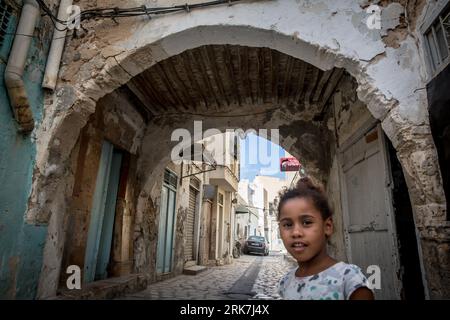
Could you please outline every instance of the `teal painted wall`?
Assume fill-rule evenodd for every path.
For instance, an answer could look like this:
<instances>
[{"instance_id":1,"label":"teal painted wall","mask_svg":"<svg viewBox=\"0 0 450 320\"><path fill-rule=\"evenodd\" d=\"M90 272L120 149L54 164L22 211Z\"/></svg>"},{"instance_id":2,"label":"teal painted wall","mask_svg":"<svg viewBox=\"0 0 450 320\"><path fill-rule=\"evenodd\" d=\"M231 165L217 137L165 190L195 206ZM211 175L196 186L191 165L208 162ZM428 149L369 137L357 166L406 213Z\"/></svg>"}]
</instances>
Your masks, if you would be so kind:
<instances>
[{"instance_id":1,"label":"teal painted wall","mask_svg":"<svg viewBox=\"0 0 450 320\"><path fill-rule=\"evenodd\" d=\"M35 143L31 134L23 135L17 132L17 126L14 120L4 82L4 73L8 54L14 35L7 35L6 40L0 51L0 176L0 299L31 299L35 297L41 268L43 251L47 230L47 226L36 226L25 223L25 216L28 198L31 190L32 174L36 154ZM43 93L41 86L46 59L48 51L49 39L41 39L37 34L43 34L38 26L30 49L24 78L27 91L32 108L34 118L37 126L42 117L43 105ZM9 25L9 32L13 33L17 22L17 17L13 17Z\"/></svg>"}]
</instances>

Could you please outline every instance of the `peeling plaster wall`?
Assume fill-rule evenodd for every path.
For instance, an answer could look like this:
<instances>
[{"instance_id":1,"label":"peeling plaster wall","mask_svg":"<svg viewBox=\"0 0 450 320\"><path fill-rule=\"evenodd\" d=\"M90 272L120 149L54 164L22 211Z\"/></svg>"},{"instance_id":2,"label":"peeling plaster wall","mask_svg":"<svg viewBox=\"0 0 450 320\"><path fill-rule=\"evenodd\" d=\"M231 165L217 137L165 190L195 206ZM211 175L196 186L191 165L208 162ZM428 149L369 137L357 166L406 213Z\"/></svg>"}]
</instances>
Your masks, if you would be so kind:
<instances>
[{"instance_id":1,"label":"peeling plaster wall","mask_svg":"<svg viewBox=\"0 0 450 320\"><path fill-rule=\"evenodd\" d=\"M4 82L4 73L8 56L14 37L6 34L0 55L0 182L2 189L0 196L0 298L9 299L15 298L22 299L30 299L35 296L42 258L42 253L45 242L47 227L25 223L25 219L29 194L31 189L33 169L35 163L36 147L35 143L36 137L32 135L23 135L17 132L17 126L12 113L8 96ZM51 35L49 25L44 21L40 21L31 44L26 63L25 73L23 78L35 121L39 123L43 116L44 95L40 87ZM13 13L7 32L14 33L20 12L18 9Z\"/></svg>"},{"instance_id":2,"label":"peeling plaster wall","mask_svg":"<svg viewBox=\"0 0 450 320\"><path fill-rule=\"evenodd\" d=\"M330 117L328 121L329 128L333 133L331 134L337 136L337 141L334 141L337 147L341 146L350 139L352 138L359 128L369 121L375 121L375 120L368 110L365 104L359 100L356 94L357 86L353 78L346 76L341 82L330 102Z\"/></svg>"}]
</instances>

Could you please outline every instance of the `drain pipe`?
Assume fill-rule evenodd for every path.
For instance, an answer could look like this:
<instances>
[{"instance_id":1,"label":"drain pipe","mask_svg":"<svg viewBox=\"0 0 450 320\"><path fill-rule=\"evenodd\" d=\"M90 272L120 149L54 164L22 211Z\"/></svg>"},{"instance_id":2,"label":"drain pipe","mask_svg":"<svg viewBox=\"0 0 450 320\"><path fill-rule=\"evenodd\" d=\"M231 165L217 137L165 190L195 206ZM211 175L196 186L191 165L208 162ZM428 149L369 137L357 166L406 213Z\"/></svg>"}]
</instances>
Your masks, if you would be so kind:
<instances>
[{"instance_id":1,"label":"drain pipe","mask_svg":"<svg viewBox=\"0 0 450 320\"><path fill-rule=\"evenodd\" d=\"M42 87L49 89L54 90L56 86L57 78L60 64L64 47L67 30L66 25L56 22L58 28L54 30L53 38L50 49L47 61ZM72 5L73 0L61 0L58 11L58 19L61 21L67 21L69 17L69 13L66 11L68 7Z\"/></svg>"},{"instance_id":2,"label":"drain pipe","mask_svg":"<svg viewBox=\"0 0 450 320\"><path fill-rule=\"evenodd\" d=\"M16 33L5 71L5 83L9 96L12 109L15 119L18 123L20 132L29 132L33 130L34 126L34 120L28 97L24 86L23 75L27 57L33 34L39 15L39 7L35 0L24 0L19 23L17 28Z\"/></svg>"}]
</instances>

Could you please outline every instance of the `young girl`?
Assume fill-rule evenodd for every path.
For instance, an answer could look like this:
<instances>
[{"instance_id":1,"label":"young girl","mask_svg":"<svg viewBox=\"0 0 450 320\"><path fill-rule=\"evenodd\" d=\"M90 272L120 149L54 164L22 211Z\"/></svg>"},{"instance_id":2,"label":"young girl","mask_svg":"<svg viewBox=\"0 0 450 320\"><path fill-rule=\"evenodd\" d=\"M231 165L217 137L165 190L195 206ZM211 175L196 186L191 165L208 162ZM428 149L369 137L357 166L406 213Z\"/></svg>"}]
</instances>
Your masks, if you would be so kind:
<instances>
[{"instance_id":1,"label":"young girl","mask_svg":"<svg viewBox=\"0 0 450 320\"><path fill-rule=\"evenodd\" d=\"M357 266L337 261L328 255L326 249L327 241L333 231L332 213L323 189L313 184L309 178L301 178L296 187L285 191L281 195L278 210L278 218L281 238L288 252L297 260L299 267L292 270L285 275L279 283L278 292L283 299L318 300L338 300L349 299L370 300L374 299L373 293L370 289L366 278Z\"/></svg>"}]
</instances>

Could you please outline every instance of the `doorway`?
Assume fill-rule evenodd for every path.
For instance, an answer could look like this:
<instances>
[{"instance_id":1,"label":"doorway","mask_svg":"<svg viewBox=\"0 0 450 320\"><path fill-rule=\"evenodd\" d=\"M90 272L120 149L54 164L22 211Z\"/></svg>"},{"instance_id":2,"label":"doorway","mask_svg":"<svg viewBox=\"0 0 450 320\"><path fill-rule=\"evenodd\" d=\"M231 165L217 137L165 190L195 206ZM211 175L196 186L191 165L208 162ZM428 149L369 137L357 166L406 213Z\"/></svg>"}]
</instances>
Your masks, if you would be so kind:
<instances>
[{"instance_id":1,"label":"doorway","mask_svg":"<svg viewBox=\"0 0 450 320\"><path fill-rule=\"evenodd\" d=\"M161 194L160 215L157 250L157 274L168 273L172 271L173 260L174 240L175 217L176 213L175 211L176 205L176 195L178 179L177 175L166 168L164 175L163 185Z\"/></svg>"},{"instance_id":2,"label":"doorway","mask_svg":"<svg viewBox=\"0 0 450 320\"><path fill-rule=\"evenodd\" d=\"M398 242L400 263L400 275L402 282L401 299L408 300L423 300L425 299L419 255L415 224L408 190L401 165L396 155L396 152L391 142L386 139L393 181L392 191L395 216L396 229L398 238Z\"/></svg>"},{"instance_id":3,"label":"doorway","mask_svg":"<svg viewBox=\"0 0 450 320\"><path fill-rule=\"evenodd\" d=\"M185 229L186 241L184 251L184 262L193 261L197 262L196 248L198 247L196 244L196 231L197 219L199 196L200 181L195 178L191 178L189 189L189 203L187 215L186 220Z\"/></svg>"},{"instance_id":4,"label":"doorway","mask_svg":"<svg viewBox=\"0 0 450 320\"><path fill-rule=\"evenodd\" d=\"M93 205L91 212L85 257L84 274L84 282L90 282L107 278L108 276L108 267L111 255L112 241L118 190L121 170L122 158L122 151L116 148L109 142L105 140L102 146L99 169L97 174Z\"/></svg>"}]
</instances>

